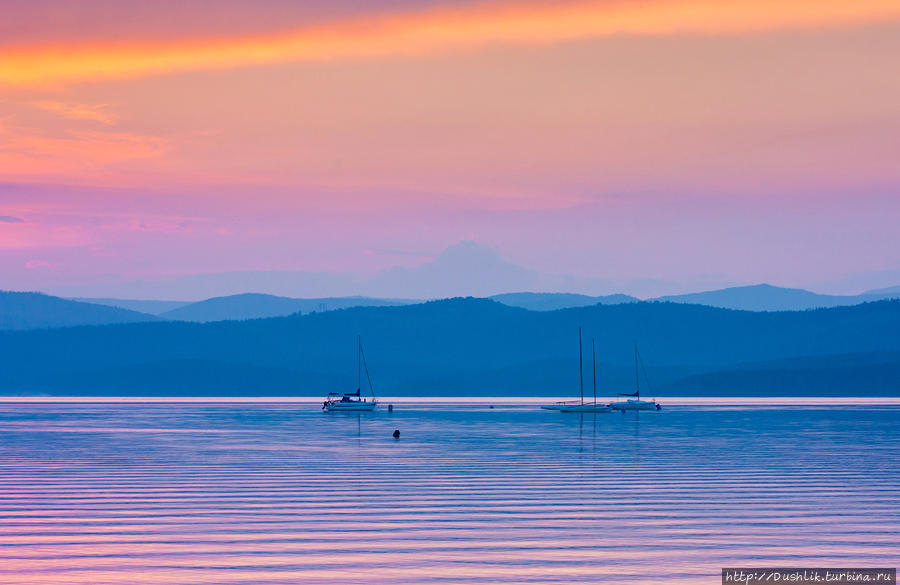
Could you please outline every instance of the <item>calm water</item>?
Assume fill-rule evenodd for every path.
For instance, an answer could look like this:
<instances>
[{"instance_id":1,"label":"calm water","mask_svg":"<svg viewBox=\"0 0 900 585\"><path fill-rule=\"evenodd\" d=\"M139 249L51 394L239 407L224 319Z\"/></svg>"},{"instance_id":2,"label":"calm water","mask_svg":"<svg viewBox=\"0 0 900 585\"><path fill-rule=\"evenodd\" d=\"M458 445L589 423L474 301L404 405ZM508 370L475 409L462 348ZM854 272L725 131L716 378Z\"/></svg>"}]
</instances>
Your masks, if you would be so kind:
<instances>
[{"instance_id":1,"label":"calm water","mask_svg":"<svg viewBox=\"0 0 900 585\"><path fill-rule=\"evenodd\" d=\"M722 566L896 566L900 557L900 406L887 404L858 407L672 406L659 413L576 415L537 410L532 404L488 408L485 404L399 405L393 414L322 414L315 405L291 403L46 403L0 402L0 583L45 584L428 583L717 583Z\"/></svg>"}]
</instances>

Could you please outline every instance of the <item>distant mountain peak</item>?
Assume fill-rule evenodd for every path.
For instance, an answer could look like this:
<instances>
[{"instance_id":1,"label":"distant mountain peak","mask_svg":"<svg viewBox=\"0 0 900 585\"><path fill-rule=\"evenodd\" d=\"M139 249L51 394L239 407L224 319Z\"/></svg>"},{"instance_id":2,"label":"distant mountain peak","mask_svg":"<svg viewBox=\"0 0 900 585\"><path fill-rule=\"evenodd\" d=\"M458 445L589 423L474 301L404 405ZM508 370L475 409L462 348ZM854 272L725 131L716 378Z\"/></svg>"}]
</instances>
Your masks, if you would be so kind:
<instances>
[{"instance_id":1,"label":"distant mountain peak","mask_svg":"<svg viewBox=\"0 0 900 585\"><path fill-rule=\"evenodd\" d=\"M800 310L853 305L882 298L890 298L891 294L844 296L819 294L802 289L780 287L763 283L754 285L743 286L679 295L664 296L653 300L706 305L738 310L771 311Z\"/></svg>"},{"instance_id":2,"label":"distant mountain peak","mask_svg":"<svg viewBox=\"0 0 900 585\"><path fill-rule=\"evenodd\" d=\"M724 288L687 294L704 294L721 293L735 291L758 292L790 292L792 293L799 292L811 294L816 294L809 291L802 289L777 286L767 283L757 283L759 284L733 286ZM685 296L683 295L669 295L672 296Z\"/></svg>"},{"instance_id":3,"label":"distant mountain peak","mask_svg":"<svg viewBox=\"0 0 900 585\"><path fill-rule=\"evenodd\" d=\"M490 264L503 263L498 250L490 246L471 240L462 240L456 244L450 245L441 252L435 262L444 263L463 264Z\"/></svg>"},{"instance_id":4,"label":"distant mountain peak","mask_svg":"<svg viewBox=\"0 0 900 585\"><path fill-rule=\"evenodd\" d=\"M537 273L502 259L498 251L493 247L470 240L463 240L444 249L437 258L413 268L393 268L382 271L368 284L376 296L397 296L401 290L406 297L435 298L462 296L473 296L484 297L510 290L532 288L538 277Z\"/></svg>"}]
</instances>

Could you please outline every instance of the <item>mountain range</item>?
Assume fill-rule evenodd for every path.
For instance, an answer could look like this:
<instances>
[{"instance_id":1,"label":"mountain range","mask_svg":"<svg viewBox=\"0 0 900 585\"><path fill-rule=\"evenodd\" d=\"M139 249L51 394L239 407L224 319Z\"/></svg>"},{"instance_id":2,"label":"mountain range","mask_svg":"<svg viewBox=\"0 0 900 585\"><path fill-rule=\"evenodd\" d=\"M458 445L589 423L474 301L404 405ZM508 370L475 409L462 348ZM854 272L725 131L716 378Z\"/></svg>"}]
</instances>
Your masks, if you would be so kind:
<instances>
[{"instance_id":1,"label":"mountain range","mask_svg":"<svg viewBox=\"0 0 900 585\"><path fill-rule=\"evenodd\" d=\"M741 310L758 311L785 311L855 305L861 303L900 297L900 287L869 291L859 295L824 295L801 289L785 288L764 284L750 286L732 287L713 291L658 297L656 301L696 304Z\"/></svg>"},{"instance_id":2,"label":"mountain range","mask_svg":"<svg viewBox=\"0 0 900 585\"><path fill-rule=\"evenodd\" d=\"M423 302L415 299L381 299L366 297L337 297L306 299L298 299L254 293L217 297L194 303L169 301L176 308L152 313L162 319L205 322L218 320L259 318L288 315L297 312L307 312L348 308L358 306L393 306ZM655 298L648 301L696 304L729 309L756 311L786 311L845 306L892 298L900 298L900 291L889 289L850 296L824 295L800 289L791 289L763 284L696 293ZM569 293L546 293L521 292L500 294L487 297L506 305L538 311L546 311L602 304L641 302L637 297L621 294L592 296ZM110 299L79 299L83 301L122 307L136 306L153 301L136 301L130 306L128 301Z\"/></svg>"},{"instance_id":3,"label":"mountain range","mask_svg":"<svg viewBox=\"0 0 900 585\"><path fill-rule=\"evenodd\" d=\"M884 288L861 295L821 295L797 289L783 289L780 299L775 291L747 291L747 299L736 298L743 287L721 276L687 277L681 279L593 277L547 273L520 266L503 258L495 248L476 242L465 240L448 247L431 259L415 267L394 267L371 274L285 270L256 270L187 275L89 285L57 287L45 292L77 300L85 299L151 314L160 314L188 303L207 299L253 293L296 299L347 298L407 299L424 300L463 296L492 297L509 293L526 292L541 294L551 291L601 299L622 294L643 299L663 299L681 302L685 296L708 295L694 291L718 292L720 297L707 300L687 298L684 302L701 302L712 305L755 310L786 310L852 304L890 295L898 296L897 287ZM880 272L879 283L887 282L894 272ZM547 306L562 306L557 298ZM875 296L863 299L858 298L870 293ZM826 284L823 290L837 290ZM836 288L847 289L849 283Z\"/></svg>"},{"instance_id":4,"label":"mountain range","mask_svg":"<svg viewBox=\"0 0 900 585\"><path fill-rule=\"evenodd\" d=\"M354 308L253 320L195 323L168 321L24 331L0 331L0 353L6 362L0 373L1 392L18 394L315 395L356 388L356 334L361 334L376 388L380 395L553 395L568 397L578 394L577 330L583 328L586 348L596 344L600 392L606 396L631 389L633 381L632 339L639 340L653 394L765 394L774 390L759 381L788 380L774 386L776 393L792 394L900 395L900 301L880 301L845 307L792 312L750 312L668 302L634 302L535 312L486 299L460 298L409 305Z\"/></svg>"},{"instance_id":5,"label":"mountain range","mask_svg":"<svg viewBox=\"0 0 900 585\"><path fill-rule=\"evenodd\" d=\"M156 316L193 303L190 301L148 300L123 299L104 298L73 298L69 300L111 306Z\"/></svg>"},{"instance_id":6,"label":"mountain range","mask_svg":"<svg viewBox=\"0 0 900 585\"><path fill-rule=\"evenodd\" d=\"M101 325L115 323L127 323L157 320L154 316L122 308L93 303L69 300L34 292L14 292L0 291L0 330L19 330L86 325Z\"/></svg>"},{"instance_id":7,"label":"mountain range","mask_svg":"<svg viewBox=\"0 0 900 585\"><path fill-rule=\"evenodd\" d=\"M718 277L689 278L678 282L652 278L619 279L547 273L518 265L503 258L494 247L468 240L464 240L446 248L426 262L414 267L393 267L371 274L292 270L252 270L186 275L91 285L57 287L48 292L64 297L81 298L106 297L121 298L202 300L208 298L253 292L291 298L311 298L361 296L372 298L411 298L421 300L462 296L487 297L512 291L540 292L545 291L569 291L587 295L608 294L624 291L645 297L707 289L730 282Z\"/></svg>"},{"instance_id":8,"label":"mountain range","mask_svg":"<svg viewBox=\"0 0 900 585\"><path fill-rule=\"evenodd\" d=\"M301 299L254 293L215 297L198 302L96 298L64 299L38 293L0 292L0 330L92 325L160 320L173 320L201 322L266 318L301 313L318 312L362 306L395 306L423 302L415 299L384 299L365 297L332 297ZM648 301L693 304L740 310L761 311L784 311L843 306L900 297L900 286L852 296L822 295L800 289L791 289L762 284L751 286L730 288L698 293L660 297ZM537 311L548 311L594 305L642 302L638 298L623 294L592 296L569 293L546 293L520 292L495 295L488 297L505 305Z\"/></svg>"},{"instance_id":9,"label":"mountain range","mask_svg":"<svg viewBox=\"0 0 900 585\"><path fill-rule=\"evenodd\" d=\"M419 301L383 299L360 297L305 299L297 299L261 294L247 293L244 294L213 298L179 307L159 314L160 318L168 320L206 322L228 320L241 320L282 316L298 313L303 313L369 306L392 306L415 303Z\"/></svg>"}]
</instances>

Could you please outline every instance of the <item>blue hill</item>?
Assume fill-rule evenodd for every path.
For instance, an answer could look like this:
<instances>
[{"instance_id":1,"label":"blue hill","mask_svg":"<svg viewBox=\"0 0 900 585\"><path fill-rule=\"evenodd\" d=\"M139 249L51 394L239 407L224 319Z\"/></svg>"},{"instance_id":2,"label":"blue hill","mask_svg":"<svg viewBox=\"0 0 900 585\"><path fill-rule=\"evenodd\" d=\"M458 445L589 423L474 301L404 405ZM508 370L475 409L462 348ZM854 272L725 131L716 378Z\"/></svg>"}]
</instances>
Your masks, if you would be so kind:
<instances>
[{"instance_id":1,"label":"blue hill","mask_svg":"<svg viewBox=\"0 0 900 585\"><path fill-rule=\"evenodd\" d=\"M490 296L491 299L506 305L523 308L535 311L545 311L588 306L596 304L615 304L640 301L636 297L620 294L601 296L593 296L570 293L546 293L521 292L517 293L507 293Z\"/></svg>"},{"instance_id":2,"label":"blue hill","mask_svg":"<svg viewBox=\"0 0 900 585\"><path fill-rule=\"evenodd\" d=\"M0 353L7 363L0 375L0 387L5 393L172 394L318 395L355 386L355 334L362 334L375 382L380 394L533 394L570 395L577 392L576 329L583 326L586 340L596 338L601 384L608 394L628 388L632 338L639 339L651 377L660 387L691 376L742 368L747 363L845 354L900 351L900 301L884 301L848 307L795 312L748 312L672 303L628 303L539 312L506 306L490 300L466 298L395 307L365 307L267 319L205 323L166 322L0 333ZM853 385L844 391L866 395L872 389ZM885 383L900 393L900 380L887 379ZM232 375L202 375L202 371L228 373Z\"/></svg>"},{"instance_id":3,"label":"blue hill","mask_svg":"<svg viewBox=\"0 0 900 585\"><path fill-rule=\"evenodd\" d=\"M119 308L74 301L32 292L12 292L0 291L0 330L19 330L79 326L80 325L102 325L116 323L127 323L156 320L154 316Z\"/></svg>"},{"instance_id":4,"label":"blue hill","mask_svg":"<svg viewBox=\"0 0 900 585\"><path fill-rule=\"evenodd\" d=\"M654 300L669 302L696 304L741 310L762 311L792 311L808 309L855 305L866 302L900 297L900 291L885 289L881 291L873 291L860 295L824 295L801 289L785 288L764 284L750 286L734 287L711 291L660 297Z\"/></svg>"},{"instance_id":5,"label":"blue hill","mask_svg":"<svg viewBox=\"0 0 900 585\"><path fill-rule=\"evenodd\" d=\"M393 306L418 302L387 299L375 299L364 297L340 297L309 299L298 299L265 294L247 293L222 297L217 297L193 303L162 313L161 318L171 320L205 322L229 320L242 320L290 315L294 313L331 310L355 307L376 306Z\"/></svg>"}]
</instances>

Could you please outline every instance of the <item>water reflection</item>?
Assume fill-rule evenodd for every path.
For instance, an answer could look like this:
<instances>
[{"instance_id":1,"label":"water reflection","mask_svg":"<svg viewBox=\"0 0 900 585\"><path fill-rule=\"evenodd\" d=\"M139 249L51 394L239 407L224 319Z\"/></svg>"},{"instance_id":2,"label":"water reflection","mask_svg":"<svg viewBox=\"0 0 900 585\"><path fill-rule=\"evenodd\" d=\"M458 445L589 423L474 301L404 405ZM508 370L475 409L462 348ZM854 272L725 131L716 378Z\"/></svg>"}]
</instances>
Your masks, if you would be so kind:
<instances>
[{"instance_id":1,"label":"water reflection","mask_svg":"<svg viewBox=\"0 0 900 585\"><path fill-rule=\"evenodd\" d=\"M486 404L404 405L389 413L322 414L315 406L285 403L67 404L13 402L0 404L0 583L460 583L713 583L722 565L893 566L897 558L900 488L900 408L888 405L861 408L708 406L670 407L661 412L563 414L496 402L493 410Z\"/></svg>"}]
</instances>

